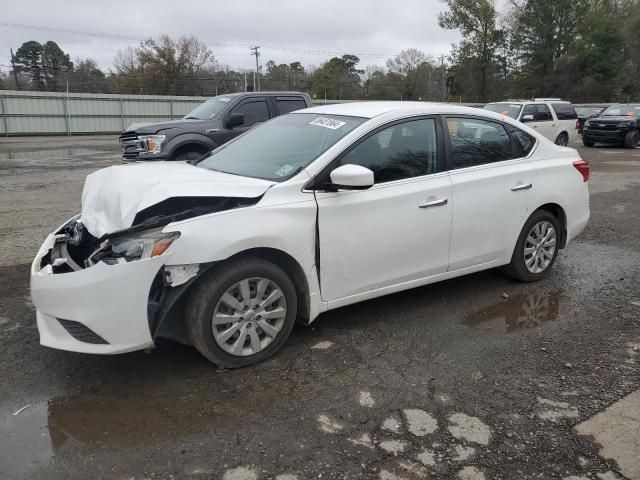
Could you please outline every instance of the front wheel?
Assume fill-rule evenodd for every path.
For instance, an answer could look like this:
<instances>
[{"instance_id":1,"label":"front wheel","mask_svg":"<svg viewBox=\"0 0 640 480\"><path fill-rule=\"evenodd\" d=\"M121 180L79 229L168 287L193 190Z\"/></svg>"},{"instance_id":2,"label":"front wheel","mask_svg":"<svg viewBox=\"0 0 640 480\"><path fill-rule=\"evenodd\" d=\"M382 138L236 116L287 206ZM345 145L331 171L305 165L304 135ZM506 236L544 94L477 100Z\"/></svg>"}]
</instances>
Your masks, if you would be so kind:
<instances>
[{"instance_id":1,"label":"front wheel","mask_svg":"<svg viewBox=\"0 0 640 480\"><path fill-rule=\"evenodd\" d=\"M589 147L589 148L594 146L594 142L583 139L583 144L585 147Z\"/></svg>"},{"instance_id":2,"label":"front wheel","mask_svg":"<svg viewBox=\"0 0 640 480\"><path fill-rule=\"evenodd\" d=\"M181 152L172 159L175 161L187 161L196 160L202 157L203 153L199 151L184 151L182 152Z\"/></svg>"},{"instance_id":3,"label":"front wheel","mask_svg":"<svg viewBox=\"0 0 640 480\"><path fill-rule=\"evenodd\" d=\"M518 239L510 264L505 267L506 273L514 279L524 282L534 282L544 277L552 267L556 259L559 245L559 223L555 216L548 211L538 210L532 214L524 226Z\"/></svg>"},{"instance_id":4,"label":"front wheel","mask_svg":"<svg viewBox=\"0 0 640 480\"><path fill-rule=\"evenodd\" d=\"M568 144L568 134L563 132L564 133L559 134L555 141L555 144L561 146L567 146Z\"/></svg>"},{"instance_id":5,"label":"front wheel","mask_svg":"<svg viewBox=\"0 0 640 480\"><path fill-rule=\"evenodd\" d=\"M286 273L277 265L259 258L240 260L212 268L194 288L186 304L186 321L190 339L197 350L216 365L227 368L239 368L263 361L281 348L292 330L297 314L297 298L294 285Z\"/></svg>"},{"instance_id":6,"label":"front wheel","mask_svg":"<svg viewBox=\"0 0 640 480\"><path fill-rule=\"evenodd\" d=\"M633 131L631 131L626 134L624 144L625 148L634 148L639 144L640 140L640 135L637 129Z\"/></svg>"}]
</instances>

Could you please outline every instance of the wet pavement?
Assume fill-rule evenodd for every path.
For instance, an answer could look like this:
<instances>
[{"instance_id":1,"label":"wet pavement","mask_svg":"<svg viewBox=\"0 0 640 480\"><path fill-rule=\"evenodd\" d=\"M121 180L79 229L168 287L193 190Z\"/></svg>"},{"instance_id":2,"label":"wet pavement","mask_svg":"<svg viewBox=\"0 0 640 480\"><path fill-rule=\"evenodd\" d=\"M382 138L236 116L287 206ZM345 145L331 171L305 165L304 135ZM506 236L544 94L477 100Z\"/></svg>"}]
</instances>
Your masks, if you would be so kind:
<instances>
[{"instance_id":1,"label":"wet pavement","mask_svg":"<svg viewBox=\"0 0 640 480\"><path fill-rule=\"evenodd\" d=\"M574 428L640 387L640 329L640 149L581 149L592 165L590 226L562 253L548 278L534 285L515 284L496 269L408 291L326 313L310 327L296 327L285 348L272 359L254 367L233 371L219 371L190 348L166 341L153 351L114 356L89 356L41 348L28 295L28 265L44 236L78 210L84 176L96 169L120 161L114 138L88 138L0 142L0 401L0 479L245 479L370 478L393 479L440 478L626 478L611 453Z\"/></svg>"}]
</instances>

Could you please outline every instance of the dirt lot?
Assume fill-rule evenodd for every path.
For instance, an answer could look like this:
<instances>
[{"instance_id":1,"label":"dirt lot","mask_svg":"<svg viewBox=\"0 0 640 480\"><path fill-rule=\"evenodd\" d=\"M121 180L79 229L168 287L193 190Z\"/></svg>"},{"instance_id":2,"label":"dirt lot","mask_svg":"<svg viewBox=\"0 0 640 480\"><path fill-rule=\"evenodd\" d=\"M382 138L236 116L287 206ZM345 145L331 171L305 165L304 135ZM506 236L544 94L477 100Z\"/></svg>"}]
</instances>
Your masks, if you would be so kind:
<instances>
[{"instance_id":1,"label":"dirt lot","mask_svg":"<svg viewBox=\"0 0 640 480\"><path fill-rule=\"evenodd\" d=\"M354 478L406 479L425 478L505 479L548 478L633 478L640 450L613 428L620 445L602 449L593 440L586 420L623 398L637 406L639 396L626 395L640 389L640 151L611 148L582 149L581 153L592 165L590 224L581 237L562 252L549 278L535 285L517 284L494 270L390 296L323 314L311 328L297 327L287 345L273 360L239 371L218 371L190 348L166 342L154 350L111 357L88 356L40 347L28 289L28 266L45 234L78 211L84 177L94 170L120 161L114 137L43 139L0 139L0 479L265 479ZM596 431L635 421L631 417L615 424L599 416Z\"/></svg>"}]
</instances>

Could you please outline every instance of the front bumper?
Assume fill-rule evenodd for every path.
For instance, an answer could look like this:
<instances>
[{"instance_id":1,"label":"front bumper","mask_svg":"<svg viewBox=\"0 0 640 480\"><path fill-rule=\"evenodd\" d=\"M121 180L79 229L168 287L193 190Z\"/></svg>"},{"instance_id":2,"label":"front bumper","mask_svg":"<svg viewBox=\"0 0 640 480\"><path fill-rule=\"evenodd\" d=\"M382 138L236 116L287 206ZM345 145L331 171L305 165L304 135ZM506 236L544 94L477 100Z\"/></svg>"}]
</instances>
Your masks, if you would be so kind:
<instances>
[{"instance_id":1,"label":"front bumper","mask_svg":"<svg viewBox=\"0 0 640 480\"><path fill-rule=\"evenodd\" d=\"M143 349L153 346L147 314L149 294L152 283L166 259L162 256L113 265L108 265L101 262L84 269L66 273L53 273L50 265L42 266L42 258L49 253L55 242L56 236L52 233L46 239L32 263L31 272L31 297L36 309L36 315L41 344L52 348L85 353L114 354Z\"/></svg>"},{"instance_id":2,"label":"front bumper","mask_svg":"<svg viewBox=\"0 0 640 480\"><path fill-rule=\"evenodd\" d=\"M596 129L585 127L582 132L583 140L589 142L597 143L618 144L624 142L627 130L608 129Z\"/></svg>"}]
</instances>

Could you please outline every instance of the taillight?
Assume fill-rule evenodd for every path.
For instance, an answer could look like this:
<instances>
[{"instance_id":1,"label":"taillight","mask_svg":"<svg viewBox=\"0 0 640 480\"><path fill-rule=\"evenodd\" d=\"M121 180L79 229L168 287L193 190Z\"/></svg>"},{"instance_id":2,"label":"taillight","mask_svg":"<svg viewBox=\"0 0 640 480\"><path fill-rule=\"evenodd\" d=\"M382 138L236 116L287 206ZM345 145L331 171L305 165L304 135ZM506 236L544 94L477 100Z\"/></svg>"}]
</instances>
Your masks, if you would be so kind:
<instances>
[{"instance_id":1,"label":"taillight","mask_svg":"<svg viewBox=\"0 0 640 480\"><path fill-rule=\"evenodd\" d=\"M580 119L578 119L577 118L576 123L575 127L577 131L578 130L580 129Z\"/></svg>"},{"instance_id":2,"label":"taillight","mask_svg":"<svg viewBox=\"0 0 640 480\"><path fill-rule=\"evenodd\" d=\"M578 171L582 176L584 182L588 182L590 174L590 168L589 163L585 160L580 159L582 160L573 161L573 165Z\"/></svg>"}]
</instances>

